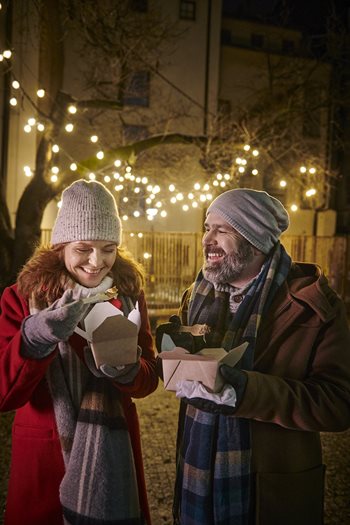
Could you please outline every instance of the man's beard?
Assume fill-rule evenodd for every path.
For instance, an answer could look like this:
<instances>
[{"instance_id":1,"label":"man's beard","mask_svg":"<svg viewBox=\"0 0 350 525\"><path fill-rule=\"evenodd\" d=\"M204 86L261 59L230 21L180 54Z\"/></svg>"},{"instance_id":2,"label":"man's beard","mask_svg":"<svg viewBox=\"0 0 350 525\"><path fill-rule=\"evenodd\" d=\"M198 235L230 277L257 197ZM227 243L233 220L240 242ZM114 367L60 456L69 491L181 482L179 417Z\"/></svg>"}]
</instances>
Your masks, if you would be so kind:
<instances>
[{"instance_id":1,"label":"man's beard","mask_svg":"<svg viewBox=\"0 0 350 525\"><path fill-rule=\"evenodd\" d=\"M220 284L231 283L241 276L243 271L247 268L254 258L254 248L247 240L241 239L236 250L224 256L223 260L217 263L211 264L205 259L203 267L203 275L209 282Z\"/></svg>"}]
</instances>

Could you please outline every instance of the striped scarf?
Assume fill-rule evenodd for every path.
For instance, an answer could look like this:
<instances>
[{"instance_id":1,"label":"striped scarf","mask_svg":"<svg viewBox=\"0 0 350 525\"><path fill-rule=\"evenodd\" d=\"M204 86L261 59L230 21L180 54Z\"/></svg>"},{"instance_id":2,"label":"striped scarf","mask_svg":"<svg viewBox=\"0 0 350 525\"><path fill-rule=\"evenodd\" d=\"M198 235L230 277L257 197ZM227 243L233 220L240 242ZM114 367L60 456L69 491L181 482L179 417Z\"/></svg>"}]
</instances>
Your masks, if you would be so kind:
<instances>
[{"instance_id":1,"label":"striped scarf","mask_svg":"<svg viewBox=\"0 0 350 525\"><path fill-rule=\"evenodd\" d=\"M252 513L250 464L251 460L250 420L236 417L225 408L222 412L217 404L212 411L205 411L192 405L190 399L181 405L180 418L183 422L182 432L178 434L177 453L177 472L173 510L174 516L174 523L184 525L248 525ZM265 264L259 275L253 282L233 319L229 320L228 313L228 294L214 289L214 285L206 281L200 272L194 285L189 304L189 324L208 323L212 328L209 346L223 346L227 351L247 340L248 347L238 366L244 370L253 370L254 352L258 330L262 316L268 309L278 289L285 280L290 268L291 260L282 246L278 243L271 257Z\"/></svg>"},{"instance_id":2,"label":"striped scarf","mask_svg":"<svg viewBox=\"0 0 350 525\"><path fill-rule=\"evenodd\" d=\"M69 525L141 525L145 523L141 515L138 495L137 480L130 437L124 415L119 392L109 379L95 377L88 369L68 343L62 342L58 344L59 352L48 369L47 379L52 397L56 421L61 444L65 467L65 473L60 486L60 500L62 505L64 524ZM129 301L122 300L124 316L131 312L124 310ZM105 289L110 287L107 281Z\"/></svg>"}]
</instances>

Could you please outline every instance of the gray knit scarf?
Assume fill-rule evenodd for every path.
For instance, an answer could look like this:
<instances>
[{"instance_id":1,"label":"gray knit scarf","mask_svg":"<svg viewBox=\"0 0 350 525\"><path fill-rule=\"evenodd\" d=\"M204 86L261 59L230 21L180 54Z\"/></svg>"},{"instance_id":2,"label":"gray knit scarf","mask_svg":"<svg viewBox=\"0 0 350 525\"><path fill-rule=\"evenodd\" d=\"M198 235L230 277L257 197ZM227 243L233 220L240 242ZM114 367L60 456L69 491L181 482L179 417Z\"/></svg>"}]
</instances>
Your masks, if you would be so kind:
<instances>
[{"instance_id":1,"label":"gray knit scarf","mask_svg":"<svg viewBox=\"0 0 350 525\"><path fill-rule=\"evenodd\" d=\"M54 411L66 470L60 486L60 499L63 511L64 523L71 525L140 525L144 523L140 509L136 474L130 438L124 415L119 392L109 379L95 377L88 369L68 343L61 342L58 346L59 352L48 369L47 378L53 401ZM111 285L111 278L106 278L96 292L108 289Z\"/></svg>"}]
</instances>

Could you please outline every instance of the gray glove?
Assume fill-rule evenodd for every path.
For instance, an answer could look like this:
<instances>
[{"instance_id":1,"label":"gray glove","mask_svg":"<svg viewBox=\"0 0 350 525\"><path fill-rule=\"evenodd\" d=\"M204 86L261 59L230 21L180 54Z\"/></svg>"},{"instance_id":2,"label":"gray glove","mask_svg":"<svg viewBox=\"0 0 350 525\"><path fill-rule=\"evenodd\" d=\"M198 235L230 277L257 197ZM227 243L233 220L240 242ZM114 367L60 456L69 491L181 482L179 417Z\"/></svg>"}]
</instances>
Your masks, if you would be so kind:
<instances>
[{"instance_id":1,"label":"gray glove","mask_svg":"<svg viewBox=\"0 0 350 525\"><path fill-rule=\"evenodd\" d=\"M67 341L73 333L75 328L79 322L85 315L89 308L90 304L84 304L80 299L74 300L72 289L67 289L61 297L45 309L24 319L21 329L23 341L22 349L22 353L26 356L40 359L50 354L53 350L58 342L63 341Z\"/></svg>"},{"instance_id":2,"label":"gray glove","mask_svg":"<svg viewBox=\"0 0 350 525\"><path fill-rule=\"evenodd\" d=\"M140 368L140 357L142 353L142 349L139 345L137 348L137 362L132 364L117 366L119 367L114 367L108 364L103 364L97 369L91 350L88 346L84 348L84 354L85 362L91 373L93 373L96 377L103 378L107 377L116 381L122 384L131 383L135 378Z\"/></svg>"}]
</instances>

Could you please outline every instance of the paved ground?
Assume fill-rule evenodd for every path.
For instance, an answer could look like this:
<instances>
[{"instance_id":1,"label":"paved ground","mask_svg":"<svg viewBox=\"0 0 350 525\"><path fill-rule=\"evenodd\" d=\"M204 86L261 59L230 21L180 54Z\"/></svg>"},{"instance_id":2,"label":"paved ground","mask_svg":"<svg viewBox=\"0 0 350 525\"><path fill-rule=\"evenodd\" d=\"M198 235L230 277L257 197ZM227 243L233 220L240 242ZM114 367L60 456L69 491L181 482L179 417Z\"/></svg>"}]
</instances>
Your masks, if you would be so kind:
<instances>
[{"instance_id":1,"label":"paved ground","mask_svg":"<svg viewBox=\"0 0 350 525\"><path fill-rule=\"evenodd\" d=\"M171 510L175 468L175 445L177 421L178 401L173 393L165 391L161 382L156 392L144 399L136 401L140 418L144 460L151 512L154 525L172 525ZM350 431L344 433L334 434L323 434L322 439L325 463L327 464L327 481L325 525L350 525ZM0 525L2 524L2 514L5 497L9 455L11 414L0 414Z\"/></svg>"},{"instance_id":2,"label":"paved ground","mask_svg":"<svg viewBox=\"0 0 350 525\"><path fill-rule=\"evenodd\" d=\"M174 460L178 402L174 393L165 391L161 383L156 392L147 398L137 401L142 433L144 460L153 525L172 525L171 510L175 465ZM350 431L344 433L332 434L322 434L322 440L324 455L324 461L327 465L327 477L325 525L350 525Z\"/></svg>"}]
</instances>

